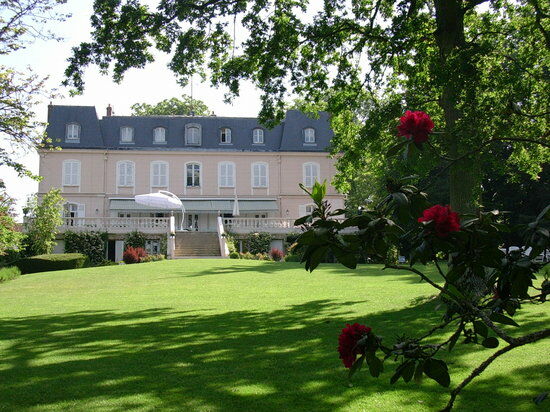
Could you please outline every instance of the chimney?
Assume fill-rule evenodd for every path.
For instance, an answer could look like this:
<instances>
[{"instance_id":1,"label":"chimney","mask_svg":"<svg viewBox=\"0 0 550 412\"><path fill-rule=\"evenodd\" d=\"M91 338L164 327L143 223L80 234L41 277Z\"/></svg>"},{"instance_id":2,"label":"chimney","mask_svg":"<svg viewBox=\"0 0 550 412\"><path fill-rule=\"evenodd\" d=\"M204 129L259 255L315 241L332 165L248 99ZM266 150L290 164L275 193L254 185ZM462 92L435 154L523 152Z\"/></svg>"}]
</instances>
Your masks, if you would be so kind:
<instances>
[{"instance_id":1,"label":"chimney","mask_svg":"<svg viewBox=\"0 0 550 412\"><path fill-rule=\"evenodd\" d=\"M108 117L112 116L113 112L111 105L109 104L107 107L106 112L106 116Z\"/></svg>"}]
</instances>

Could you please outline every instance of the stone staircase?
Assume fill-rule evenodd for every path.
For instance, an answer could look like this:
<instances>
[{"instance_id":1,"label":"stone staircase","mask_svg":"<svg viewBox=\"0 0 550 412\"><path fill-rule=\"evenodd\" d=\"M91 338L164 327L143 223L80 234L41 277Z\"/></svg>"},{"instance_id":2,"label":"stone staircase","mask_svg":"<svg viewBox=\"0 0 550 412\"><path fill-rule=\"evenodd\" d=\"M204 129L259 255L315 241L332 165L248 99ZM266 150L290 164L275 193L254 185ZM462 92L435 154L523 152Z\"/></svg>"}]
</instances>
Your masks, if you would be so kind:
<instances>
[{"instance_id":1,"label":"stone staircase","mask_svg":"<svg viewBox=\"0 0 550 412\"><path fill-rule=\"evenodd\" d=\"M221 256L217 233L199 232L177 232L175 240L175 258L188 257L197 257L204 256L217 257Z\"/></svg>"}]
</instances>

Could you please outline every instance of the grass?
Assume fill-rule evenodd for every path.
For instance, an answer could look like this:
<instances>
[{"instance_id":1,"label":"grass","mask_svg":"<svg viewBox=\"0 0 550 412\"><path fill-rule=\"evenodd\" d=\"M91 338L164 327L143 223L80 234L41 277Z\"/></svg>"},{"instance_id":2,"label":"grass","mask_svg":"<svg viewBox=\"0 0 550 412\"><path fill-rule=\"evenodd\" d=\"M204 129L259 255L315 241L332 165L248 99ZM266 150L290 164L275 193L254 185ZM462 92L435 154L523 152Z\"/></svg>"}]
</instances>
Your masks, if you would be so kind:
<instances>
[{"instance_id":1,"label":"grass","mask_svg":"<svg viewBox=\"0 0 550 412\"><path fill-rule=\"evenodd\" d=\"M21 271L16 267L14 266L11 266L7 267L0 267L0 283L10 280L12 280L16 278L21 275Z\"/></svg>"},{"instance_id":2,"label":"grass","mask_svg":"<svg viewBox=\"0 0 550 412\"><path fill-rule=\"evenodd\" d=\"M346 385L346 373L336 353L337 337L345 323L361 321L389 339L399 332L411 334L426 330L440 315L432 298L433 290L411 274L365 266L352 272L336 265L323 265L312 274L306 273L298 264L235 260L181 260L112 267L103 267L26 275L0 286L0 410L141 411L164 410L219 411L433 411L443 406L448 398L448 390L427 379L422 385L400 382L389 385L393 362L388 359L386 370L379 379L370 378L364 371L355 376L353 388ZM501 357L458 398L456 411L529 411L548 410L548 400L536 407L531 398L548 389L550 381L548 364L549 342L544 341L512 351ZM452 353L441 353L449 363L453 387L476 365L495 350L487 349L471 350L471 346L458 345ZM548 311L543 305L528 305L517 318L526 330L535 330L548 322Z\"/></svg>"}]
</instances>

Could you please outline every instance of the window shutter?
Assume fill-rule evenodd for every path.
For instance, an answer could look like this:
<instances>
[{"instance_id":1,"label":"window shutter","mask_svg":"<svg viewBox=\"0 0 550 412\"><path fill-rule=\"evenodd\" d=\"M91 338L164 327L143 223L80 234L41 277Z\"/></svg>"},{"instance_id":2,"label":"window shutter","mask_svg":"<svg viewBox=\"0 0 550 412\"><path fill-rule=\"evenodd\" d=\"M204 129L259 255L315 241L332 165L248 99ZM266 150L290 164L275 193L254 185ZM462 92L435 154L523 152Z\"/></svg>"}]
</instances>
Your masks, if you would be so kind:
<instances>
[{"instance_id":1,"label":"window shutter","mask_svg":"<svg viewBox=\"0 0 550 412\"><path fill-rule=\"evenodd\" d=\"M126 185L129 186L134 186L134 165L132 162L128 162L126 165Z\"/></svg>"},{"instance_id":2,"label":"window shutter","mask_svg":"<svg viewBox=\"0 0 550 412\"><path fill-rule=\"evenodd\" d=\"M78 204L77 209L77 217L85 217L85 205L83 204Z\"/></svg>"}]
</instances>

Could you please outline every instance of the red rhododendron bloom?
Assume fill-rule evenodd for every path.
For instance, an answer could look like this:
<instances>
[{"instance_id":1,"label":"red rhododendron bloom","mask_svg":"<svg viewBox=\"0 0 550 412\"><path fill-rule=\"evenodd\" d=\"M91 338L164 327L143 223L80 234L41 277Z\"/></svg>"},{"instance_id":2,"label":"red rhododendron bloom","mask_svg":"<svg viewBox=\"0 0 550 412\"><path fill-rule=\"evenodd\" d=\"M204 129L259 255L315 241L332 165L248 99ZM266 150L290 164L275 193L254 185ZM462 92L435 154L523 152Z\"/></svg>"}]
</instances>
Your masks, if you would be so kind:
<instances>
[{"instance_id":1,"label":"red rhododendron bloom","mask_svg":"<svg viewBox=\"0 0 550 412\"><path fill-rule=\"evenodd\" d=\"M437 236L443 238L448 236L450 232L455 232L460 230L460 221L458 213L452 211L450 206L436 205L423 211L423 216L418 218L418 222L423 222L434 221L434 231Z\"/></svg>"},{"instance_id":2,"label":"red rhododendron bloom","mask_svg":"<svg viewBox=\"0 0 550 412\"><path fill-rule=\"evenodd\" d=\"M407 111L400 119L400 122L397 128L399 136L403 136L409 139L413 139L417 143L422 143L428 140L429 134L435 126L429 115L421 111Z\"/></svg>"},{"instance_id":3,"label":"red rhododendron bloom","mask_svg":"<svg viewBox=\"0 0 550 412\"><path fill-rule=\"evenodd\" d=\"M346 368L351 368L356 359L357 355L362 353L362 349L357 346L357 342L366 335L371 332L371 328L357 323L351 325L347 324L340 335L338 341L339 342L338 351L343 362Z\"/></svg>"}]
</instances>

